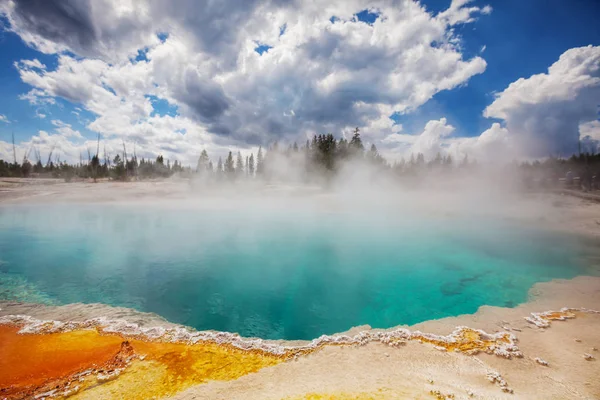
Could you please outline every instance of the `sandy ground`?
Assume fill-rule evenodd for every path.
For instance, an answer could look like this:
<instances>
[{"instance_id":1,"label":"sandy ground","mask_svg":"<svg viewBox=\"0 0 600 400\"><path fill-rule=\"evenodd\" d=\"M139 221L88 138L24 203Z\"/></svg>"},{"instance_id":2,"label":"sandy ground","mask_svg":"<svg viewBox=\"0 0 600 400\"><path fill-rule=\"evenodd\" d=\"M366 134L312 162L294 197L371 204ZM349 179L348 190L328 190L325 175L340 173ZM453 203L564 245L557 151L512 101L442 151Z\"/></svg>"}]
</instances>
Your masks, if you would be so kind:
<instances>
[{"instance_id":1,"label":"sandy ground","mask_svg":"<svg viewBox=\"0 0 600 400\"><path fill-rule=\"evenodd\" d=\"M518 337L523 358L505 359L497 356L484 354L473 356L436 350L432 345L409 342L398 349L374 343L361 347L327 347L313 354L260 371L229 382L214 381L194 387L178 394L176 399L188 399L377 398L464 398L497 399L510 398L539 399L600 399L600 352L594 349L600 348L600 314L580 313L573 320L552 322L549 328L539 328L524 320L531 312L543 312L568 307L600 310L600 277L579 277L572 280L537 284L531 289L529 302L512 309L483 306L475 314L424 322L409 329L447 335L461 324L491 332L509 330ZM125 183L103 182L96 184L89 182L67 183L58 181L26 182L19 180L3 180L0 184L0 202L6 205L27 203L72 202L160 199L185 199L191 197L189 183L174 181ZM523 197L514 207L509 204L499 212L520 222L579 235L596 247L600 241L600 202L558 194L530 194ZM499 386L486 380L487 373L499 373L515 394L504 393ZM600 257L588 260L593 268L600 268ZM549 366L542 366L535 361L536 356L548 362ZM592 354L596 359L585 360L585 353ZM363 330L369 327L357 327L353 331ZM439 213L453 212L450 208Z\"/></svg>"},{"instance_id":2,"label":"sandy ground","mask_svg":"<svg viewBox=\"0 0 600 400\"><path fill-rule=\"evenodd\" d=\"M173 397L177 399L267 399L298 398L362 398L436 398L429 392L434 391L457 398L504 399L600 399L600 360L586 361L583 354L589 353L600 359L600 353L592 348L600 348L600 314L582 314L572 320L552 322L550 328L540 329L523 319L531 312L557 310L563 307L600 307L600 278L580 277L573 280L538 284L531 291L532 301L512 309L483 306L475 314L430 321L410 327L425 332L448 334L457 326L465 325L491 332L510 329L518 338L523 358L506 359L486 354L472 356L436 350L432 345L410 342L398 349L376 344L350 348L328 347L319 352L300 359L264 369L231 382L212 382L192 388ZM515 394L503 393L499 386L488 381L485 376L491 372L499 373ZM533 360L538 357L548 362L549 366L542 366Z\"/></svg>"}]
</instances>

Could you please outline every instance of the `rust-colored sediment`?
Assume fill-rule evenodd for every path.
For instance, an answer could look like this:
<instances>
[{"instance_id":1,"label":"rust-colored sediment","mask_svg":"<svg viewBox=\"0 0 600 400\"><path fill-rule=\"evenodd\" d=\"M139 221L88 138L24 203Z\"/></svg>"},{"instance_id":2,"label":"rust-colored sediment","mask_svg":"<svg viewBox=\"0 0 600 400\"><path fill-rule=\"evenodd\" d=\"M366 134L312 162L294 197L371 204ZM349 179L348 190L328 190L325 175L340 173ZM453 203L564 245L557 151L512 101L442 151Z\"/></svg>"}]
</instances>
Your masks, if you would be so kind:
<instances>
[{"instance_id":1,"label":"rust-colored sediment","mask_svg":"<svg viewBox=\"0 0 600 400\"><path fill-rule=\"evenodd\" d=\"M148 342L136 339L126 340L118 335L102 334L95 330L85 330L48 334L18 334L19 327L0 325L0 398L14 399L29 398L45 393L51 393L59 398L69 396L76 398L116 398L143 399L171 395L190 386L209 380L230 380L278 363L283 359L265 353L239 350L230 346L205 343L190 345L179 343Z\"/></svg>"},{"instance_id":2,"label":"rust-colored sediment","mask_svg":"<svg viewBox=\"0 0 600 400\"><path fill-rule=\"evenodd\" d=\"M463 328L453 342L436 339L432 339L424 336L415 336L413 340L418 340L435 345L439 350L444 349L447 351L457 351L468 354L476 354L479 352L490 352L493 348L499 344L506 344L510 343L510 337L508 333L497 338L492 339L483 337L482 332L469 328Z\"/></svg>"},{"instance_id":3,"label":"rust-colored sediment","mask_svg":"<svg viewBox=\"0 0 600 400\"><path fill-rule=\"evenodd\" d=\"M56 398L93 399L112 399L117 398L138 399L159 398L172 395L191 386L211 380L232 380L269 366L317 351L324 346L343 345L335 342L324 342L316 347L290 348L283 354L277 355L261 350L242 350L230 344L219 344L209 341L201 341L195 344L148 341L140 337L125 337L118 334L103 332L102 327L64 332L35 334L19 334L20 325L0 325L0 399L40 398L51 395ZM521 352L508 352L506 356L497 352L499 346L512 345L510 334L489 335L477 330L462 327L446 338L415 332L407 338L392 338L386 343L391 346L398 346L410 339L434 345L439 350L475 354L481 351L500 355L508 358ZM389 393L379 391L375 393L348 394L344 393L326 394L309 393L303 398L310 399L346 398L350 399L389 398ZM547 321L575 318L576 313L561 311L545 313L540 317ZM433 392L426 396L439 395Z\"/></svg>"},{"instance_id":4,"label":"rust-colored sediment","mask_svg":"<svg viewBox=\"0 0 600 400\"><path fill-rule=\"evenodd\" d=\"M554 311L543 314L541 314L540 317L545 320L550 321L562 321L575 318L576 316L575 312L567 311Z\"/></svg>"},{"instance_id":5,"label":"rust-colored sediment","mask_svg":"<svg viewBox=\"0 0 600 400\"><path fill-rule=\"evenodd\" d=\"M94 331L77 331L51 335L22 335L18 334L19 327L13 326L0 325L0 397L17 398L25 397L30 394L42 393L44 388L50 390L61 385L64 379L87 369L100 367L108 363L119 353L123 339L113 336L100 336Z\"/></svg>"},{"instance_id":6,"label":"rust-colored sediment","mask_svg":"<svg viewBox=\"0 0 600 400\"><path fill-rule=\"evenodd\" d=\"M196 344L152 342L134 338L124 338L116 334L107 334L95 329L45 334L18 334L19 326L0 325L0 397L11 399L31 397L46 393L59 397L106 399L118 398L141 399L171 395L189 387L210 380L231 380L297 356L306 355L325 345L312 349L291 349L285 354L279 356L257 350L241 350L230 345L210 342L200 342ZM484 340L479 332L465 327L453 343L416 335L412 339L433 344L442 350L455 350L467 353L487 351L499 342L509 341L507 336L492 340ZM384 398L383 393L337 394L331 397L327 394L308 394L308 398L362 398Z\"/></svg>"}]
</instances>

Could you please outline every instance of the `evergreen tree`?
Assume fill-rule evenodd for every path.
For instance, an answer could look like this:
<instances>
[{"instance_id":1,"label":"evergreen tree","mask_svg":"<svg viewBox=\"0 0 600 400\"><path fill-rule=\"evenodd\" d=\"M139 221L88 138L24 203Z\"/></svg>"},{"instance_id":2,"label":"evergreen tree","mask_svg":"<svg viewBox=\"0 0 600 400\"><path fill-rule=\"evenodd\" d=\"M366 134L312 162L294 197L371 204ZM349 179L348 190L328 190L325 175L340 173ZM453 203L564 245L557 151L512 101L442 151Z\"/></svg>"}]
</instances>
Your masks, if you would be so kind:
<instances>
[{"instance_id":1,"label":"evergreen tree","mask_svg":"<svg viewBox=\"0 0 600 400\"><path fill-rule=\"evenodd\" d=\"M461 166L463 167L467 167L469 165L469 161L468 154L465 154L465 155L462 161Z\"/></svg>"},{"instance_id":2,"label":"evergreen tree","mask_svg":"<svg viewBox=\"0 0 600 400\"><path fill-rule=\"evenodd\" d=\"M448 166L446 167L451 167L453 163L453 161L452 156L448 154L445 159L444 161L444 165Z\"/></svg>"},{"instance_id":3,"label":"evergreen tree","mask_svg":"<svg viewBox=\"0 0 600 400\"><path fill-rule=\"evenodd\" d=\"M349 153L348 145L348 141L344 138L342 137L339 141L337 147L337 158L342 159L340 160L346 159Z\"/></svg>"},{"instance_id":4,"label":"evergreen tree","mask_svg":"<svg viewBox=\"0 0 600 400\"><path fill-rule=\"evenodd\" d=\"M233 179L235 176L235 169L233 157L232 152L230 151L226 160L224 166L225 173L228 178Z\"/></svg>"},{"instance_id":5,"label":"evergreen tree","mask_svg":"<svg viewBox=\"0 0 600 400\"><path fill-rule=\"evenodd\" d=\"M218 177L221 177L223 174L223 164L222 159L223 158L219 157L217 167L216 173Z\"/></svg>"},{"instance_id":6,"label":"evergreen tree","mask_svg":"<svg viewBox=\"0 0 600 400\"><path fill-rule=\"evenodd\" d=\"M354 131L354 134L349 144L352 149L353 149L354 153L361 153L364 151L364 147L360 136L360 131L358 127L356 127Z\"/></svg>"},{"instance_id":7,"label":"evergreen tree","mask_svg":"<svg viewBox=\"0 0 600 400\"><path fill-rule=\"evenodd\" d=\"M244 172L244 164L242 156L240 151L238 151L236 163L236 171L235 171L238 177L239 177L243 176Z\"/></svg>"},{"instance_id":8,"label":"evergreen tree","mask_svg":"<svg viewBox=\"0 0 600 400\"><path fill-rule=\"evenodd\" d=\"M197 167L197 171L198 173L202 173L208 170L208 168L210 160L208 154L205 149L203 150L198 160Z\"/></svg>"},{"instance_id":9,"label":"evergreen tree","mask_svg":"<svg viewBox=\"0 0 600 400\"><path fill-rule=\"evenodd\" d=\"M255 165L254 158L253 154L251 154L249 159L248 166L248 173L250 177L253 177L254 175L255 169Z\"/></svg>"},{"instance_id":10,"label":"evergreen tree","mask_svg":"<svg viewBox=\"0 0 600 400\"><path fill-rule=\"evenodd\" d=\"M372 144L369 151L367 155L369 161L375 164L383 164L384 160L383 159L378 152L378 151L375 144Z\"/></svg>"},{"instance_id":11,"label":"evergreen tree","mask_svg":"<svg viewBox=\"0 0 600 400\"><path fill-rule=\"evenodd\" d=\"M264 160L263 156L262 149L260 146L257 154L256 167L256 174L257 176L261 175L260 176L264 175Z\"/></svg>"}]
</instances>

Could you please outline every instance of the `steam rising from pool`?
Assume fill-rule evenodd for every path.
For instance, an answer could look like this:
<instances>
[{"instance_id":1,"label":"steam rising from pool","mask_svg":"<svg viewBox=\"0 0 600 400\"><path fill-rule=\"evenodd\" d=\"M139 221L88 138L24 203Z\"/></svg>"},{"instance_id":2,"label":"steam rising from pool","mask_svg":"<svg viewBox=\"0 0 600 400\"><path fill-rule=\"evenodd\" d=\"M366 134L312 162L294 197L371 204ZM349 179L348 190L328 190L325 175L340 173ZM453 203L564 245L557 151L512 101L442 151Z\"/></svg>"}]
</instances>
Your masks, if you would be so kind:
<instances>
[{"instance_id":1,"label":"steam rising from pool","mask_svg":"<svg viewBox=\"0 0 600 400\"><path fill-rule=\"evenodd\" d=\"M575 240L508 221L497 208L469 206L445 197L444 207L425 207L413 198L411 205L393 198L322 194L282 195L215 196L164 203L141 203L7 206L0 209L0 299L52 304L101 303L155 313L170 321L202 330L233 331L243 336L270 339L310 339L367 324L380 329L472 312L482 305L513 306L527 299L527 290L536 282L579 275L582 269L575 260L579 249Z\"/></svg>"}]
</instances>

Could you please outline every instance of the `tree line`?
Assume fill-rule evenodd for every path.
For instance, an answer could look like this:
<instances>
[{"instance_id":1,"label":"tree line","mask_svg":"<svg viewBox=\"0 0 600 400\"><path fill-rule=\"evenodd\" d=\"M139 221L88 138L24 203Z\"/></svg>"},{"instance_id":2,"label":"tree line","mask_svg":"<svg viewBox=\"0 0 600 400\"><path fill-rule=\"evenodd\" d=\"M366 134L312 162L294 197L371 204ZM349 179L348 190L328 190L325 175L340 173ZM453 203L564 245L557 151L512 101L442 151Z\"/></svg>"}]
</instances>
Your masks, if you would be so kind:
<instances>
[{"instance_id":1,"label":"tree line","mask_svg":"<svg viewBox=\"0 0 600 400\"><path fill-rule=\"evenodd\" d=\"M75 179L100 179L107 178L121 181L160 178L165 178L175 175L190 178L200 178L213 181L233 181L242 179L257 178L268 180L285 180L290 178L289 170L295 173L294 179L305 181L334 177L344 166L351 165L355 168L369 168L375 171L386 171L397 176L415 176L429 172L447 173L453 171L477 168L479 162L485 164L486 160L471 160L466 156L460 160L454 160L450 154L439 154L427 161L422 153L413 154L407 159L403 158L391 163L381 156L374 143L366 150L359 131L356 127L350 140L343 138L337 139L331 134L318 134L301 146L295 143L282 147L277 141L265 150L260 146L256 154L252 153L244 157L240 152L234 153L230 151L226 158L219 157L216 161L212 160L206 150L202 151L194 168L183 165L178 161L165 160L161 154L155 159L138 158L136 154L128 155L124 144L122 153L111 158L105 155L100 160L99 151L99 139L96 154L88 154L88 160L73 164L62 161L56 156L53 160L51 151L44 165L39 154L35 152L37 161L34 165L28 158L29 154L25 155L22 163L12 162L0 160L0 177L45 177L62 178L68 181ZM600 154L586 152L566 158L552 157L540 161L513 163L523 174L526 180L556 181L570 172L590 181L593 176L600 176Z\"/></svg>"}]
</instances>

